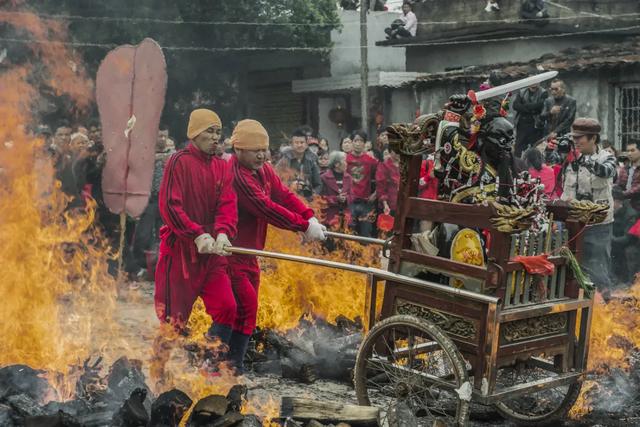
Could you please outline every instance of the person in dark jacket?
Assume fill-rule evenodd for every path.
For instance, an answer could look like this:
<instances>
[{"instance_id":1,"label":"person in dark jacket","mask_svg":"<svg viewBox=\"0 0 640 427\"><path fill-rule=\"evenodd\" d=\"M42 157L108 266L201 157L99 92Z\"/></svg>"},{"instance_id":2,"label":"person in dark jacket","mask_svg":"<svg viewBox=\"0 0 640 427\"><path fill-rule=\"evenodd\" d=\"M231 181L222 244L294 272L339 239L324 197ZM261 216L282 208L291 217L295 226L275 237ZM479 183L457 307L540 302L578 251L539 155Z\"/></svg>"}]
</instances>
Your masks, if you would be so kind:
<instances>
[{"instance_id":1,"label":"person in dark jacket","mask_svg":"<svg viewBox=\"0 0 640 427\"><path fill-rule=\"evenodd\" d=\"M350 216L348 207L351 202L351 195L352 177L346 172L347 166L346 159L347 155L339 151L334 151L329 155L328 168L326 172L321 175L322 183L322 189L320 194L328 205L324 211L325 220L324 223L331 227L341 229L349 223Z\"/></svg>"},{"instance_id":2,"label":"person in dark jacket","mask_svg":"<svg viewBox=\"0 0 640 427\"><path fill-rule=\"evenodd\" d=\"M576 100L572 97L566 94L566 88L565 84L562 80L556 79L551 82L549 91L552 96L545 99L541 116L542 119L545 123L545 134L552 139L566 134L571 131L571 126L575 119L577 106Z\"/></svg>"},{"instance_id":3,"label":"person in dark jacket","mask_svg":"<svg viewBox=\"0 0 640 427\"><path fill-rule=\"evenodd\" d=\"M277 172L284 177L284 180L289 186L294 185L296 192L308 199L314 195L319 193L321 187L320 170L317 156L309 150L307 140L309 136L307 132L304 128L298 128L293 131L291 138L291 147L283 152L281 158L276 165Z\"/></svg>"},{"instance_id":4,"label":"person in dark jacket","mask_svg":"<svg viewBox=\"0 0 640 427\"><path fill-rule=\"evenodd\" d=\"M525 151L543 137L543 124L540 117L544 104L545 99L548 97L548 93L537 84L522 90L517 94L513 103L513 107L516 112L516 135L515 154L518 158Z\"/></svg>"}]
</instances>

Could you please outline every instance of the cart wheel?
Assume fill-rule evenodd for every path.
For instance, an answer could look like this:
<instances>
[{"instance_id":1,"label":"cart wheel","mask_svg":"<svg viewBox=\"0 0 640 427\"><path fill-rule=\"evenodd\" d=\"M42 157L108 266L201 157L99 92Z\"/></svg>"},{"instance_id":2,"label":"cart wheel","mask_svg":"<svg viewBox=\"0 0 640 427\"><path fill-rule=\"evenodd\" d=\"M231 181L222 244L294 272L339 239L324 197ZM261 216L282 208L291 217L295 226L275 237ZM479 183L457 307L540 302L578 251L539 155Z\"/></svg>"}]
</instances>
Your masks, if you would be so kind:
<instances>
[{"instance_id":1,"label":"cart wheel","mask_svg":"<svg viewBox=\"0 0 640 427\"><path fill-rule=\"evenodd\" d=\"M398 315L386 319L376 324L365 337L357 356L354 377L356 395L360 405L379 405L382 410L382 425L396 426L396 419L406 420L407 416L414 417L418 426L466 426L469 418L469 402L471 398L472 386L468 379L465 363L454 344L441 329L429 322L409 315Z\"/></svg>"},{"instance_id":2,"label":"cart wheel","mask_svg":"<svg viewBox=\"0 0 640 427\"><path fill-rule=\"evenodd\" d=\"M543 426L558 425L558 420L563 419L575 403L580 393L582 382L577 380L572 383L538 391L521 396L505 399L495 405L496 409L502 416L515 422L519 425L530 426ZM498 386L506 387L556 376L554 372L523 362L519 362L514 366L500 369L497 375L497 382Z\"/></svg>"}]
</instances>

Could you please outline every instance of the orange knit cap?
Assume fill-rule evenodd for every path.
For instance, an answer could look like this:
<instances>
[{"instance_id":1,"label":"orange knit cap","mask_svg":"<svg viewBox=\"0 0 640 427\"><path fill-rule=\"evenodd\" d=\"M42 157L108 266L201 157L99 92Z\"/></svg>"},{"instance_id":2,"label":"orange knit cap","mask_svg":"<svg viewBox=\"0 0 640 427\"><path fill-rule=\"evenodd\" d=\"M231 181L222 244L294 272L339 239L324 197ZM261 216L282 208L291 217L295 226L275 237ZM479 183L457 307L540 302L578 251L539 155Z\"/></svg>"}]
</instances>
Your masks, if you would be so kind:
<instances>
[{"instance_id":1,"label":"orange knit cap","mask_svg":"<svg viewBox=\"0 0 640 427\"><path fill-rule=\"evenodd\" d=\"M266 130L259 121L249 119L245 119L238 122L232 133L231 142L235 148L250 150L267 150L269 147L269 136Z\"/></svg>"},{"instance_id":2,"label":"orange knit cap","mask_svg":"<svg viewBox=\"0 0 640 427\"><path fill-rule=\"evenodd\" d=\"M192 140L207 129L213 126L217 126L222 128L221 120L215 112L207 109L195 109L190 115L187 133L188 138Z\"/></svg>"}]
</instances>

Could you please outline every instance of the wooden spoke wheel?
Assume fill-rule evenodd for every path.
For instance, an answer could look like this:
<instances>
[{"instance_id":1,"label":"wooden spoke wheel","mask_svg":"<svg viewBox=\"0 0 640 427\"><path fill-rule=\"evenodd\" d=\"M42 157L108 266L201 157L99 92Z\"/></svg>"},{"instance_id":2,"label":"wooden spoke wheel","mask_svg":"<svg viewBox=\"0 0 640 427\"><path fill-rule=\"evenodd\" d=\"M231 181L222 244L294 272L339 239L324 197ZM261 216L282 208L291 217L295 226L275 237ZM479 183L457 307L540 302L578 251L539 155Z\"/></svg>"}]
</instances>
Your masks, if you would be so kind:
<instances>
[{"instance_id":1,"label":"wooden spoke wheel","mask_svg":"<svg viewBox=\"0 0 640 427\"><path fill-rule=\"evenodd\" d=\"M472 386L469 382L464 361L454 344L440 328L429 322L409 315L398 315L386 319L376 324L365 337L357 356L354 377L356 395L360 405L373 405L381 407L382 426L395 426L407 421L407 417L414 418L418 426L467 426Z\"/></svg>"},{"instance_id":2,"label":"wooden spoke wheel","mask_svg":"<svg viewBox=\"0 0 640 427\"><path fill-rule=\"evenodd\" d=\"M524 426L547 426L558 425L558 420L563 419L575 403L580 393L582 382L577 379L571 383L537 391L531 392L525 395L504 399L494 405L499 413L506 418ZM558 376L555 372L542 368L531 360L527 362L518 362L514 366L500 369L497 375L497 386L502 387L508 387ZM538 359L550 364L552 360L544 359Z\"/></svg>"}]
</instances>

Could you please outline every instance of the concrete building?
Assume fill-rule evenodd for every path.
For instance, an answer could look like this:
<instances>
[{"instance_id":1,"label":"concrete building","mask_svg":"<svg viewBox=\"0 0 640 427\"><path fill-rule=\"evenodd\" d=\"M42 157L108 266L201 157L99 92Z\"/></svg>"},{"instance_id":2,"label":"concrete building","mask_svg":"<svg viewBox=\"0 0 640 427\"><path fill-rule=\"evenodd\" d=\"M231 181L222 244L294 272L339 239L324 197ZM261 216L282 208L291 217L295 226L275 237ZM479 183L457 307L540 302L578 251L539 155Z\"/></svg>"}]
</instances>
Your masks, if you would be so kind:
<instances>
[{"instance_id":1,"label":"concrete building","mask_svg":"<svg viewBox=\"0 0 640 427\"><path fill-rule=\"evenodd\" d=\"M328 57L328 72L324 76L294 80L292 86L292 93L304 95L306 108L308 112L307 122L323 136L327 138L333 148L337 148L340 139L356 129L360 128L361 117L360 96L361 77L360 72L360 32L358 11L340 11L342 29L333 31L331 37L333 47ZM405 49L375 46L376 41L384 38L384 29L401 15L397 12L368 12L367 22L369 83L369 104L370 134L377 128L390 123L411 121L414 117L417 104L416 99L410 90L396 90L404 85L417 79L423 73L407 71L406 67L407 61ZM341 110L347 117L344 123L335 123L335 110Z\"/></svg>"},{"instance_id":2,"label":"concrete building","mask_svg":"<svg viewBox=\"0 0 640 427\"><path fill-rule=\"evenodd\" d=\"M386 46L391 50L404 49L406 53L406 70L423 74L414 81L406 84L398 90L406 96L415 92L421 112L437 111L452 93L465 93L470 89L477 89L492 71L497 70L505 82L530 75L532 69L558 71L568 87L568 92L578 100L578 115L598 118L604 125L604 136L621 149L629 139L640 139L640 45L637 40L640 30L637 20L640 10L640 3L634 0L604 0L587 2L576 0L546 3L549 19L521 19L521 0L500 0L500 11L487 13L484 9L486 3L476 0L431 0L417 5L416 10L420 23L417 36L411 39L378 42L378 46Z\"/></svg>"}]
</instances>

